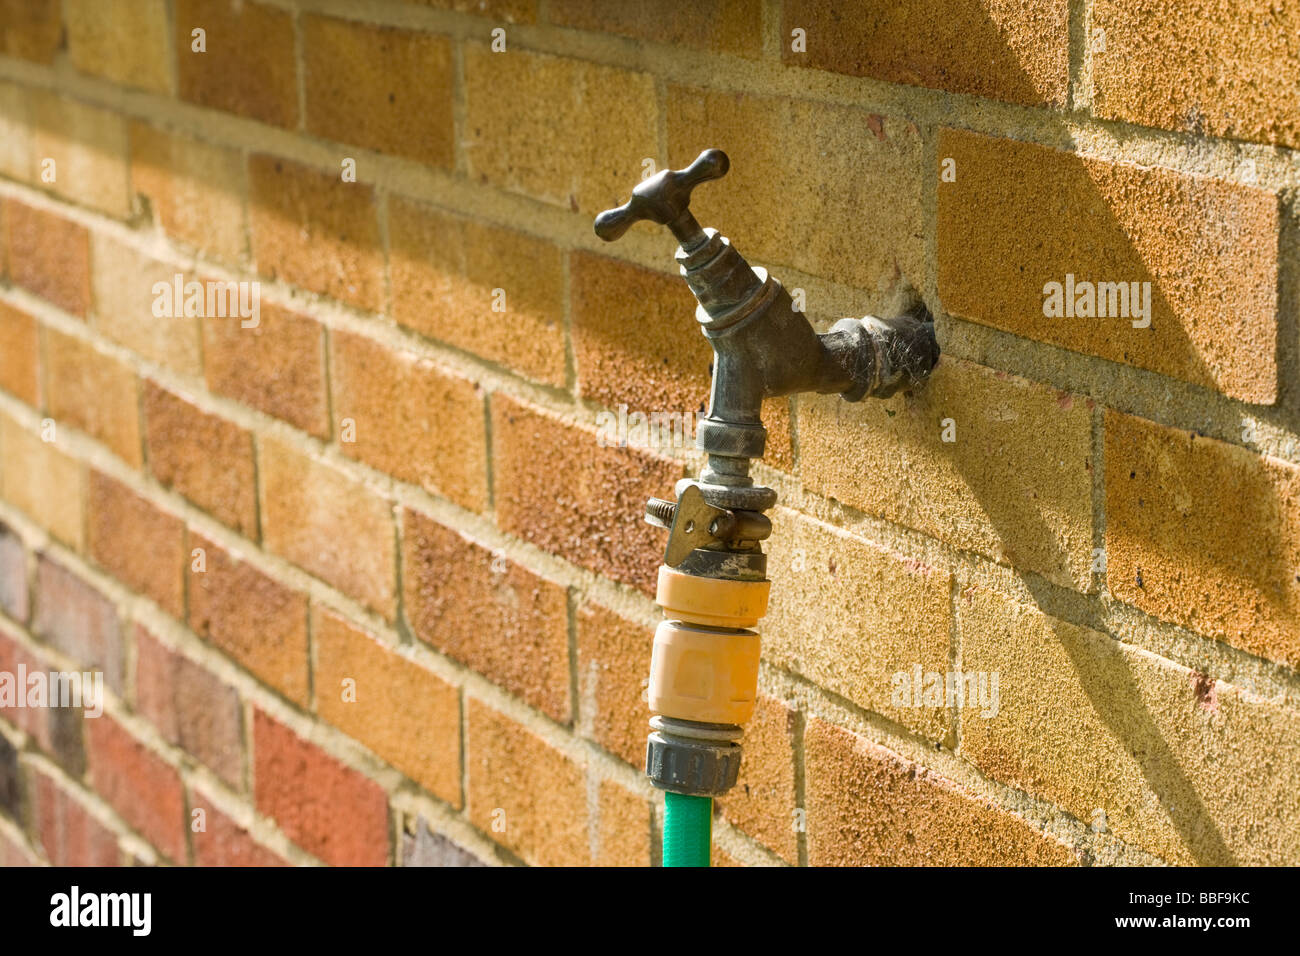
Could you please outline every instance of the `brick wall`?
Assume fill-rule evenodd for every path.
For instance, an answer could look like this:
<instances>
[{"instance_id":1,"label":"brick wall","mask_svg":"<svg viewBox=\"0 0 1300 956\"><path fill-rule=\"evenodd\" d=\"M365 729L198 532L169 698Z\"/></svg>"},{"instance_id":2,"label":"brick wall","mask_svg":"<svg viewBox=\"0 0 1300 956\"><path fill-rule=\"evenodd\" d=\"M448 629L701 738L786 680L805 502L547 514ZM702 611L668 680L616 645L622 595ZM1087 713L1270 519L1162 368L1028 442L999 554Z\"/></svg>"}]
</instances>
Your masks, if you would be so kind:
<instances>
[{"instance_id":1,"label":"brick wall","mask_svg":"<svg viewBox=\"0 0 1300 956\"><path fill-rule=\"evenodd\" d=\"M925 299L945 355L924 391L854 406L815 395L768 404L769 456L757 473L778 491L759 708L749 729L741 784L719 807L714 860L721 864L1005 863L1009 864L1300 863L1300 265L1295 196L1300 184L1300 9L1252 0L866 2L506 0L0 0L0 671L93 669L105 675L104 715L12 705L0 712L0 863L643 864L657 862L662 802L640 775L659 533L640 522L642 503L699 465L692 451L600 445L596 416L612 409L695 412L706 396L710 361L664 230L641 227L611 246L592 235L593 214L624 200L640 173L724 147L733 172L697 192L696 215L803 294L817 325ZM1076 279L1151 283L1149 320L1047 316L1044 286ZM178 275L183 282L260 282L258 323L154 305ZM998 677L997 711L897 695L898 676L960 671Z\"/></svg>"}]
</instances>

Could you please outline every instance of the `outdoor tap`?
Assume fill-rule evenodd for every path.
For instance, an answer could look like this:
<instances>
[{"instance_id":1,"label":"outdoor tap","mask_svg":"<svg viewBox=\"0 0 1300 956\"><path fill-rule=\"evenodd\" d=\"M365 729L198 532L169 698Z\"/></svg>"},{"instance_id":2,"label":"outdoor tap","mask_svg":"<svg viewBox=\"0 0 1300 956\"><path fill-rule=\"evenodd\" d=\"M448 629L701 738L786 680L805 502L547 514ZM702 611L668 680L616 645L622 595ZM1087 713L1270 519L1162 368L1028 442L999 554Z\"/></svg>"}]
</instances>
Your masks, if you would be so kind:
<instances>
[{"instance_id":1,"label":"outdoor tap","mask_svg":"<svg viewBox=\"0 0 1300 956\"><path fill-rule=\"evenodd\" d=\"M698 301L696 317L715 354L708 412L697 426L697 446L710 455L709 476L724 484L743 484L748 470L716 459L756 459L763 454L767 434L760 417L762 400L800 392L837 393L849 401L888 396L924 381L937 361L939 352L931 318L923 306L889 320L875 317L840 319L828 332L818 333L779 281L761 268L752 268L728 240L713 229L703 229L688 208L694 187L727 174L730 160L720 149L707 149L684 170L664 170L636 186L627 204L601 213L595 220L595 233L606 242L620 238L636 221L647 220L666 225L681 244L675 254L681 273Z\"/></svg>"}]
</instances>

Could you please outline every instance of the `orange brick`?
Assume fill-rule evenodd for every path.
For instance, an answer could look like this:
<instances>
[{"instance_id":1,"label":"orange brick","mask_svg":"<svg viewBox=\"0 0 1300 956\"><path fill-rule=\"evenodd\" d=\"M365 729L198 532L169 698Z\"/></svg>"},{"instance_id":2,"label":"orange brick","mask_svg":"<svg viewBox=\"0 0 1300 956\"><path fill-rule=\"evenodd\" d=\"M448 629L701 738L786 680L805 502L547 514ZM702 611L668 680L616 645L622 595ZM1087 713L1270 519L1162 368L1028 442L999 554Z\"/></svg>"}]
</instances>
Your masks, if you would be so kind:
<instances>
[{"instance_id":1,"label":"orange brick","mask_svg":"<svg viewBox=\"0 0 1300 956\"><path fill-rule=\"evenodd\" d=\"M652 628L629 621L598 605L586 604L578 610L576 617L576 645L578 660L578 691L584 732L610 751L637 768L644 767L650 713L646 695L654 633Z\"/></svg>"},{"instance_id":2,"label":"orange brick","mask_svg":"<svg viewBox=\"0 0 1300 956\"><path fill-rule=\"evenodd\" d=\"M183 787L177 770L150 750L112 717L105 715L87 722L87 748L90 776L95 791L107 801L128 824L173 862L183 863L186 859L186 817Z\"/></svg>"},{"instance_id":3,"label":"orange brick","mask_svg":"<svg viewBox=\"0 0 1300 956\"><path fill-rule=\"evenodd\" d=\"M215 415L202 411L187 396L170 391L151 380L145 380L142 400L150 469L161 484L175 490L245 536L255 540L258 535L253 441L249 432Z\"/></svg>"},{"instance_id":4,"label":"orange brick","mask_svg":"<svg viewBox=\"0 0 1300 956\"><path fill-rule=\"evenodd\" d=\"M317 607L314 614L313 637L315 652L314 685L318 715L352 736L425 789L456 807L461 807L460 709L458 688L354 626L335 613Z\"/></svg>"},{"instance_id":5,"label":"orange brick","mask_svg":"<svg viewBox=\"0 0 1300 956\"><path fill-rule=\"evenodd\" d=\"M426 204L395 198L389 204L390 264L394 315L399 323L420 333L509 366L535 380L554 385L565 385L566 363L563 327L564 291L563 256L556 246L525 234L452 216Z\"/></svg>"},{"instance_id":6,"label":"orange brick","mask_svg":"<svg viewBox=\"0 0 1300 956\"><path fill-rule=\"evenodd\" d=\"M650 848L653 832L653 818L649 801L645 798L632 793L613 781L605 780L599 784L598 801L599 816L598 837L599 851L592 863L597 866L650 867Z\"/></svg>"},{"instance_id":7,"label":"orange brick","mask_svg":"<svg viewBox=\"0 0 1300 956\"><path fill-rule=\"evenodd\" d=\"M561 723L570 720L567 588L537 575L423 515L409 510L403 511L402 562L404 578L404 607L412 632L422 640L494 681Z\"/></svg>"},{"instance_id":8,"label":"orange brick","mask_svg":"<svg viewBox=\"0 0 1300 956\"><path fill-rule=\"evenodd\" d=\"M135 683L136 709L156 726L165 740L193 755L233 788L243 789L241 707L237 692L199 664L161 644L142 627L136 627L136 662Z\"/></svg>"},{"instance_id":9,"label":"orange brick","mask_svg":"<svg viewBox=\"0 0 1300 956\"><path fill-rule=\"evenodd\" d=\"M329 755L259 709L255 709L253 732L255 800L257 811L273 818L291 840L328 864L339 866L383 866L390 860L390 841L387 796L378 784Z\"/></svg>"},{"instance_id":10,"label":"orange brick","mask_svg":"<svg viewBox=\"0 0 1300 956\"><path fill-rule=\"evenodd\" d=\"M586 782L581 768L530 730L474 698L469 698L466 743L468 816L473 824L494 840L521 856L526 862L547 866L581 866L590 863L586 806Z\"/></svg>"},{"instance_id":11,"label":"orange brick","mask_svg":"<svg viewBox=\"0 0 1300 956\"><path fill-rule=\"evenodd\" d=\"M848 405L836 397L799 399L800 467L805 482L827 496L1011 566L1039 574L1056 583L1081 590L1090 588L1092 560L1092 401L960 360L941 359L930 380L914 394Z\"/></svg>"},{"instance_id":12,"label":"orange brick","mask_svg":"<svg viewBox=\"0 0 1300 956\"><path fill-rule=\"evenodd\" d=\"M9 270L14 283L51 302L65 311L84 318L88 310L90 298L90 270L89 237L86 229L78 224L49 212L34 208L13 200L5 203Z\"/></svg>"},{"instance_id":13,"label":"orange brick","mask_svg":"<svg viewBox=\"0 0 1300 956\"><path fill-rule=\"evenodd\" d=\"M29 98L30 142L33 183L61 197L118 218L127 218L132 208L128 179L126 122L121 115L111 110L88 105L41 89L30 89L27 94ZM47 170L54 175L52 181L45 178L47 160L53 163Z\"/></svg>"},{"instance_id":14,"label":"orange brick","mask_svg":"<svg viewBox=\"0 0 1300 956\"><path fill-rule=\"evenodd\" d=\"M294 18L292 13L255 0L177 0L173 17L179 98L207 107L243 115L273 125L289 128L297 126L298 114ZM194 52L193 30L206 31L206 52Z\"/></svg>"},{"instance_id":15,"label":"orange brick","mask_svg":"<svg viewBox=\"0 0 1300 956\"><path fill-rule=\"evenodd\" d=\"M732 0L703 4L688 0L630 0L615 5L600 0L551 0L547 6L548 19L554 23L571 28L605 32L677 47L685 47L756 58L761 54L763 15L760 0Z\"/></svg>"},{"instance_id":16,"label":"orange brick","mask_svg":"<svg viewBox=\"0 0 1300 956\"><path fill-rule=\"evenodd\" d=\"M46 327L44 331L46 372L47 410L57 421L68 424L101 442L125 462L137 468L143 463L137 379L133 371L117 359L102 352L95 345Z\"/></svg>"},{"instance_id":17,"label":"orange brick","mask_svg":"<svg viewBox=\"0 0 1300 956\"><path fill-rule=\"evenodd\" d=\"M61 541L78 551L83 545L83 526L82 511L85 483L81 463L59 449L58 441L45 441L42 436L51 434L44 426L39 433L33 433L5 415L0 415L0 488L5 498ZM52 434L57 436L59 428L55 422Z\"/></svg>"},{"instance_id":18,"label":"orange brick","mask_svg":"<svg viewBox=\"0 0 1300 956\"><path fill-rule=\"evenodd\" d=\"M32 170L30 151L31 126L28 107L28 88L12 83L0 83L0 174L20 182L30 182ZM4 273L5 254L4 242L0 240L0 274ZM3 225L3 208L0 208L0 225ZM0 50L4 41L0 38ZM0 0L0 10L4 1ZM0 37L3 31L0 27Z\"/></svg>"},{"instance_id":19,"label":"orange brick","mask_svg":"<svg viewBox=\"0 0 1300 956\"><path fill-rule=\"evenodd\" d=\"M1065 106L1069 85L1069 17L1067 0L960 0L946 4L942 15L903 0L888 0L851 12L829 0L802 0L784 3L781 31L782 59L788 65L809 66L830 71L1030 105ZM806 53L792 50L792 31L797 28L806 31Z\"/></svg>"},{"instance_id":20,"label":"orange brick","mask_svg":"<svg viewBox=\"0 0 1300 956\"><path fill-rule=\"evenodd\" d=\"M1107 586L1113 595L1153 615L1294 668L1300 666L1300 467L1232 445L1108 410L1105 421Z\"/></svg>"},{"instance_id":21,"label":"orange brick","mask_svg":"<svg viewBox=\"0 0 1300 956\"><path fill-rule=\"evenodd\" d=\"M659 156L655 129L658 104L652 75L516 49L494 54L486 44L468 43L463 46L467 122L464 147L470 174L482 181L568 209L594 213L624 201L644 158Z\"/></svg>"},{"instance_id":22,"label":"orange brick","mask_svg":"<svg viewBox=\"0 0 1300 956\"><path fill-rule=\"evenodd\" d=\"M284 586L244 561L241 555L227 551L203 537L191 532L189 574L189 627L240 665L298 705L306 707L309 699L307 597Z\"/></svg>"},{"instance_id":23,"label":"orange brick","mask_svg":"<svg viewBox=\"0 0 1300 956\"><path fill-rule=\"evenodd\" d=\"M1291 79L1300 71L1300 10L1260 0L1229 0L1204 7L1160 0L1139 5L1100 0L1091 9L1092 28L1104 32L1105 50L1092 48L1093 106L1099 116L1184 132L1294 146L1300 145L1300 108Z\"/></svg>"},{"instance_id":24,"label":"orange brick","mask_svg":"<svg viewBox=\"0 0 1300 956\"><path fill-rule=\"evenodd\" d=\"M161 510L126 486L96 470L91 470L88 491L88 554L97 563L129 588L153 600L173 617L182 618L184 614L185 525L180 519Z\"/></svg>"},{"instance_id":25,"label":"orange brick","mask_svg":"<svg viewBox=\"0 0 1300 956\"><path fill-rule=\"evenodd\" d=\"M209 318L202 322L205 375L209 390L284 420L320 438L329 436L324 364L324 337L321 325L309 317L269 303L261 303L258 325L251 328L231 319Z\"/></svg>"},{"instance_id":26,"label":"orange brick","mask_svg":"<svg viewBox=\"0 0 1300 956\"><path fill-rule=\"evenodd\" d=\"M1300 712L1160 658L1113 637L1051 617L987 589L971 589L957 602L964 669L998 675L995 707L963 707L961 753L987 776L1048 800L1091 827L1180 865L1296 865L1300 855L1294 836L1300 821L1300 809L1293 798L1300 769Z\"/></svg>"},{"instance_id":27,"label":"orange brick","mask_svg":"<svg viewBox=\"0 0 1300 956\"><path fill-rule=\"evenodd\" d=\"M559 420L546 413L498 394L492 399L494 490L498 522L502 528L588 569L651 592L664 546L662 531L641 522L630 524L626 516L643 514L647 497L671 497L672 486L682 472L681 466L636 448L599 447L595 433Z\"/></svg>"},{"instance_id":28,"label":"orange brick","mask_svg":"<svg viewBox=\"0 0 1300 956\"><path fill-rule=\"evenodd\" d=\"M1020 818L977 797L951 781L880 746L815 717L810 723L806 734L809 862L813 865L850 866L873 865L938 865L942 866L1071 865L1078 862L1071 850L1032 828Z\"/></svg>"},{"instance_id":29,"label":"orange brick","mask_svg":"<svg viewBox=\"0 0 1300 956\"><path fill-rule=\"evenodd\" d=\"M167 7L165 0L62 0L69 56L78 70L103 77L124 86L138 87L165 93L171 90L171 67L168 46Z\"/></svg>"},{"instance_id":30,"label":"orange brick","mask_svg":"<svg viewBox=\"0 0 1300 956\"><path fill-rule=\"evenodd\" d=\"M331 378L336 426L356 439L341 441L343 453L467 508L481 511L487 507L486 419L482 391L474 382L446 372L412 352L391 349L362 336L334 330L330 336Z\"/></svg>"},{"instance_id":31,"label":"orange brick","mask_svg":"<svg viewBox=\"0 0 1300 956\"><path fill-rule=\"evenodd\" d=\"M172 134L139 122L133 122L129 129L132 191L147 199L163 230L169 235L195 248L201 254L234 265L247 259L246 219L244 210L245 172L242 159L238 152L184 136Z\"/></svg>"},{"instance_id":32,"label":"orange brick","mask_svg":"<svg viewBox=\"0 0 1300 956\"><path fill-rule=\"evenodd\" d=\"M326 138L408 158L449 170L454 165L453 68L451 40L447 37L308 14L302 18L304 87L307 130Z\"/></svg>"},{"instance_id":33,"label":"orange brick","mask_svg":"<svg viewBox=\"0 0 1300 956\"><path fill-rule=\"evenodd\" d=\"M272 439L261 439L259 461L262 489L262 527L265 546L358 600L391 621L395 614L395 535L391 503L328 464L308 458Z\"/></svg>"},{"instance_id":34,"label":"orange brick","mask_svg":"<svg viewBox=\"0 0 1300 956\"><path fill-rule=\"evenodd\" d=\"M751 262L782 265L875 292L907 284L921 289L925 284L922 212L922 135L910 121L870 113L860 108L801 100L670 86L667 99L668 159L675 170L690 164L704 148L725 149L732 163L725 181L705 185L694 192L690 208L702 225L720 229ZM639 170L639 159L634 167L623 167L617 202L627 201L629 190L628 170Z\"/></svg>"},{"instance_id":35,"label":"orange brick","mask_svg":"<svg viewBox=\"0 0 1300 956\"><path fill-rule=\"evenodd\" d=\"M723 818L757 839L789 862L797 863L796 801L794 751L798 712L785 702L760 693L752 720L745 727L741 771L736 786L719 802Z\"/></svg>"},{"instance_id":36,"label":"orange brick","mask_svg":"<svg viewBox=\"0 0 1300 956\"><path fill-rule=\"evenodd\" d=\"M4 53L48 65L62 44L62 24L60 12L60 0L0 0L0 36Z\"/></svg>"},{"instance_id":37,"label":"orange brick","mask_svg":"<svg viewBox=\"0 0 1300 956\"><path fill-rule=\"evenodd\" d=\"M218 809L202 790L193 790L193 808L205 810L205 828L191 835L195 865L201 867L279 867L290 865L273 852L257 843L247 829Z\"/></svg>"},{"instance_id":38,"label":"orange brick","mask_svg":"<svg viewBox=\"0 0 1300 956\"><path fill-rule=\"evenodd\" d=\"M938 184L938 283L944 306L952 314L1033 339L1184 380L1253 403L1272 404L1277 396L1277 284L1279 217L1277 196L1262 189L1163 169L1113 163L1038 146L945 129L938 144L938 161L955 160L956 180ZM1069 274L1079 283L1150 283L1150 309L1146 317L1049 317L1046 283L1066 283ZM1119 311L1123 303L1118 297L1106 310Z\"/></svg>"},{"instance_id":39,"label":"orange brick","mask_svg":"<svg viewBox=\"0 0 1300 956\"><path fill-rule=\"evenodd\" d=\"M537 21L537 0L405 0L405 2L455 11L461 13L473 14L510 23L533 23Z\"/></svg>"},{"instance_id":40,"label":"orange brick","mask_svg":"<svg viewBox=\"0 0 1300 956\"><path fill-rule=\"evenodd\" d=\"M0 301L0 388L8 392L29 405L40 406L38 366L39 341L37 323L32 316Z\"/></svg>"},{"instance_id":41,"label":"orange brick","mask_svg":"<svg viewBox=\"0 0 1300 956\"><path fill-rule=\"evenodd\" d=\"M383 305L383 267L374 190L368 185L343 182L338 173L328 173L272 156L256 155L249 158L252 253L260 273L375 312Z\"/></svg>"}]
</instances>

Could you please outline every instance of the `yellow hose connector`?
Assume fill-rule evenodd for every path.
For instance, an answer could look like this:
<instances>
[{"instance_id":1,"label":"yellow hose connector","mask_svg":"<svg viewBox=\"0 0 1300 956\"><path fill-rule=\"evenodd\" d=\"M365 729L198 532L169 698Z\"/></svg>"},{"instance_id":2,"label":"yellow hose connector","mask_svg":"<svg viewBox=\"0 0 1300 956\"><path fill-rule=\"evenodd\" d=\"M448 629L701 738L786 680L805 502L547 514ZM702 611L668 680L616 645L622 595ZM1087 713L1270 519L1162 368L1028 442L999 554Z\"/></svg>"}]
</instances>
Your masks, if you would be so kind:
<instances>
[{"instance_id":1,"label":"yellow hose connector","mask_svg":"<svg viewBox=\"0 0 1300 956\"><path fill-rule=\"evenodd\" d=\"M659 569L656 600L668 620L677 620L714 627L735 628L754 627L767 610L771 582L730 580L692 575L661 565Z\"/></svg>"}]
</instances>

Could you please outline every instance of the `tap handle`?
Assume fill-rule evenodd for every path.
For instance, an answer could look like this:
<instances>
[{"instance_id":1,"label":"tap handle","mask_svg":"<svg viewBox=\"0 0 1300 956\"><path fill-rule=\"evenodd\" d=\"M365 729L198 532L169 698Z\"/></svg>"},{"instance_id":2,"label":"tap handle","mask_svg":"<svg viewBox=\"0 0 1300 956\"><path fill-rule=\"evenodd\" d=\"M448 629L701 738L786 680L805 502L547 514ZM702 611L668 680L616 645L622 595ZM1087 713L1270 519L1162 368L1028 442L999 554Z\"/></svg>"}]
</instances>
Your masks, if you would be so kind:
<instances>
[{"instance_id":1,"label":"tap handle","mask_svg":"<svg viewBox=\"0 0 1300 956\"><path fill-rule=\"evenodd\" d=\"M723 177L729 169L729 159L721 149L706 149L685 170L664 170L637 185L630 200L622 206L599 213L595 221L595 232L603 240L612 241L621 237L636 221L647 220L668 226L685 250L705 242L705 233L688 209L692 190L702 183Z\"/></svg>"}]
</instances>

